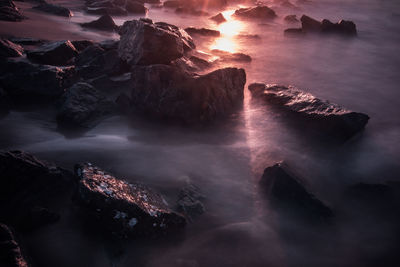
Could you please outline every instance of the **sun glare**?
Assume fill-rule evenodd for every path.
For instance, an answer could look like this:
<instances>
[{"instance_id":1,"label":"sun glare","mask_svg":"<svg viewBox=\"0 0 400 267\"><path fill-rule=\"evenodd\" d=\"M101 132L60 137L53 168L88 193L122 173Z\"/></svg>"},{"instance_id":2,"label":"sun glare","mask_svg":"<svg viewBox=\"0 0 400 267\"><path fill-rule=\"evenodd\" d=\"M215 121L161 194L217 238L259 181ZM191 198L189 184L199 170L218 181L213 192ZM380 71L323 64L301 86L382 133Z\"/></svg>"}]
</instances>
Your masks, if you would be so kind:
<instances>
[{"instance_id":1,"label":"sun glare","mask_svg":"<svg viewBox=\"0 0 400 267\"><path fill-rule=\"evenodd\" d=\"M242 31L244 26L242 22L234 19L232 16L234 12L234 10L229 10L222 13L226 19L227 21L223 23L220 24L217 28L217 30L221 32L221 37L215 40L215 42L211 45L210 49L216 49L225 51L230 52L232 53L236 51L236 44L234 38L237 35Z\"/></svg>"}]
</instances>

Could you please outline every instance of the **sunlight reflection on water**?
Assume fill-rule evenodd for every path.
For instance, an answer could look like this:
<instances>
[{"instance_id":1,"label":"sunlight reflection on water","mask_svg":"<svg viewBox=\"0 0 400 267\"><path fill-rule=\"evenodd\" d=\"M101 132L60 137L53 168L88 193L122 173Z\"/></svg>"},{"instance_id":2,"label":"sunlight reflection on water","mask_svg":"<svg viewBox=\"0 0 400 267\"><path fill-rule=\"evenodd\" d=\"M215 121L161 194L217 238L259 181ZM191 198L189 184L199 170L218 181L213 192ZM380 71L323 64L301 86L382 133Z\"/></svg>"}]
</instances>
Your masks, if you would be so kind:
<instances>
[{"instance_id":1,"label":"sunlight reflection on water","mask_svg":"<svg viewBox=\"0 0 400 267\"><path fill-rule=\"evenodd\" d=\"M229 10L222 13L227 21L219 25L216 29L221 32L221 37L216 39L215 40L210 47L210 49L216 49L233 53L233 52L237 52L237 45L234 39L244 28L244 24L240 21L236 20L233 16L234 10Z\"/></svg>"}]
</instances>

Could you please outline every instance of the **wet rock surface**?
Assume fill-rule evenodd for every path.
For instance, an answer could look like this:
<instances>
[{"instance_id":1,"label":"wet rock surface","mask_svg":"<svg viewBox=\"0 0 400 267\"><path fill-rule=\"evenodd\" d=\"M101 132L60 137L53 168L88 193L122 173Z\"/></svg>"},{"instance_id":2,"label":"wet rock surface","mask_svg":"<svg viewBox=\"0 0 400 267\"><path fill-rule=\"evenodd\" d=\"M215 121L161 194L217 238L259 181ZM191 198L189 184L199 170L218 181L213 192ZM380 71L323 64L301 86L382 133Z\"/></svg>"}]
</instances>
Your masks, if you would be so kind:
<instances>
[{"instance_id":1,"label":"wet rock surface","mask_svg":"<svg viewBox=\"0 0 400 267\"><path fill-rule=\"evenodd\" d=\"M266 6L256 6L258 7L241 8L235 11L234 15L238 18L249 19L272 19L276 17L276 15L275 11Z\"/></svg>"},{"instance_id":2,"label":"wet rock surface","mask_svg":"<svg viewBox=\"0 0 400 267\"><path fill-rule=\"evenodd\" d=\"M25 18L24 17L16 6L13 1L9 0L2 0L0 3L0 20L7 21L15 21L13 22L21 21Z\"/></svg>"},{"instance_id":3,"label":"wet rock surface","mask_svg":"<svg viewBox=\"0 0 400 267\"><path fill-rule=\"evenodd\" d=\"M195 46L191 37L183 30L173 25L165 23L153 23L148 20L132 20L124 23L120 31L121 38L119 43L118 52L121 59L132 65L169 64L170 62L183 56L185 52L192 50Z\"/></svg>"},{"instance_id":4,"label":"wet rock surface","mask_svg":"<svg viewBox=\"0 0 400 267\"><path fill-rule=\"evenodd\" d=\"M335 137L346 139L350 138L359 132L363 130L369 119L368 115L348 110L336 104L331 103L327 101L319 99L312 95L304 92L293 86L288 86L259 84L255 83L248 86L253 98L259 98L283 110L295 115L299 118L303 118L305 122L309 122L320 129L324 132Z\"/></svg>"},{"instance_id":5,"label":"wet rock surface","mask_svg":"<svg viewBox=\"0 0 400 267\"><path fill-rule=\"evenodd\" d=\"M243 100L243 87L246 81L246 76L243 69L231 68L220 69L201 76L186 73L175 67L164 65L150 65L152 66L135 67L132 72L132 90L130 96L130 103L132 112L138 112L157 119L179 121L190 124L195 123L205 123L210 122L219 117L223 117L232 114L241 104Z\"/></svg>"},{"instance_id":6,"label":"wet rock surface","mask_svg":"<svg viewBox=\"0 0 400 267\"><path fill-rule=\"evenodd\" d=\"M100 120L114 111L114 104L92 86L86 83L81 82L77 83L67 90L61 98L62 103L57 115L57 122L60 128L90 128L97 124Z\"/></svg>"},{"instance_id":7,"label":"wet rock surface","mask_svg":"<svg viewBox=\"0 0 400 267\"><path fill-rule=\"evenodd\" d=\"M6 39L0 39L0 59L6 58L9 57L19 57L23 55L24 50L21 46L10 41Z\"/></svg>"},{"instance_id":8,"label":"wet rock surface","mask_svg":"<svg viewBox=\"0 0 400 267\"><path fill-rule=\"evenodd\" d=\"M220 36L220 32L216 30L213 30L204 28L200 28L188 27L189 28L185 28L185 31L190 34L192 35L195 34L205 36L215 37L219 37Z\"/></svg>"},{"instance_id":9,"label":"wet rock surface","mask_svg":"<svg viewBox=\"0 0 400 267\"><path fill-rule=\"evenodd\" d=\"M27 58L36 63L51 65L58 66L72 65L74 57L78 54L77 50L71 42L71 41L67 40L67 41L50 42L43 45L34 50L27 52Z\"/></svg>"},{"instance_id":10,"label":"wet rock surface","mask_svg":"<svg viewBox=\"0 0 400 267\"><path fill-rule=\"evenodd\" d=\"M228 62L233 62L231 61L238 62L251 62L252 60L252 58L250 56L243 53L231 53L221 50L215 49L211 51L212 54L217 56L219 57L219 61Z\"/></svg>"},{"instance_id":11,"label":"wet rock surface","mask_svg":"<svg viewBox=\"0 0 400 267\"><path fill-rule=\"evenodd\" d=\"M7 225L0 223L0 265L6 267L28 267L30 266L25 259L25 257L23 256L21 248L15 237L14 233L11 230Z\"/></svg>"},{"instance_id":12,"label":"wet rock surface","mask_svg":"<svg viewBox=\"0 0 400 267\"><path fill-rule=\"evenodd\" d=\"M265 169L260 182L261 189L274 207L286 214L293 215L300 218L313 221L325 221L333 216L332 210L307 190L302 181L302 180L295 175L293 173L285 163L281 162Z\"/></svg>"},{"instance_id":13,"label":"wet rock surface","mask_svg":"<svg viewBox=\"0 0 400 267\"><path fill-rule=\"evenodd\" d=\"M93 29L109 31L116 31L118 30L118 26L116 25L114 21L110 15L106 14L107 15L102 15L99 19L86 23L81 23L80 25L85 28L89 28Z\"/></svg>"},{"instance_id":14,"label":"wet rock surface","mask_svg":"<svg viewBox=\"0 0 400 267\"><path fill-rule=\"evenodd\" d=\"M44 1L41 1L39 5L32 8L46 13L47 13L58 16L68 17L72 17L73 15L73 13L67 8L61 6L48 3Z\"/></svg>"},{"instance_id":15,"label":"wet rock surface","mask_svg":"<svg viewBox=\"0 0 400 267\"><path fill-rule=\"evenodd\" d=\"M130 236L157 236L178 230L185 226L186 222L185 218L181 215L172 211L162 196L151 189L143 185L134 183L130 183L116 178L110 174L89 163L75 165L75 174L80 178L78 193L79 202L89 215L103 231L111 231L123 237Z\"/></svg>"}]
</instances>

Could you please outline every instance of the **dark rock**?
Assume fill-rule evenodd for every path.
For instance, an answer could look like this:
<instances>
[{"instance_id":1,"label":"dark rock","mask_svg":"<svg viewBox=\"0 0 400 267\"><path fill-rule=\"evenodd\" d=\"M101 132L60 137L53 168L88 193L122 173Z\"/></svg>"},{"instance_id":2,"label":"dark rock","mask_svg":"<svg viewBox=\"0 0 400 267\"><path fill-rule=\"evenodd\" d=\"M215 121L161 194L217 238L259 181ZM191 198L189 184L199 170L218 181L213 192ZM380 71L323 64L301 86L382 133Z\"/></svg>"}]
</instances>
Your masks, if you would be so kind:
<instances>
[{"instance_id":1,"label":"dark rock","mask_svg":"<svg viewBox=\"0 0 400 267\"><path fill-rule=\"evenodd\" d=\"M206 60L195 56L192 56L189 58L192 63L193 61L193 65L194 63L198 68L203 69L211 67L211 63L210 62Z\"/></svg>"},{"instance_id":2,"label":"dark rock","mask_svg":"<svg viewBox=\"0 0 400 267\"><path fill-rule=\"evenodd\" d=\"M36 6L32 8L43 12L48 13L59 16L70 17L74 16L73 15L73 13L67 8L57 5L46 3L47 2L43 2L37 6Z\"/></svg>"},{"instance_id":3,"label":"dark rock","mask_svg":"<svg viewBox=\"0 0 400 267\"><path fill-rule=\"evenodd\" d=\"M14 43L21 45L40 45L44 43L45 41L41 39L33 38L17 37L19 38L11 38L10 41L12 41Z\"/></svg>"},{"instance_id":4,"label":"dark rock","mask_svg":"<svg viewBox=\"0 0 400 267\"><path fill-rule=\"evenodd\" d=\"M92 226L99 226L101 232L105 231L116 233L120 236L124 237L129 236L156 236L177 230L185 226L186 222L185 218L181 215L171 211L163 197L149 188L143 185L135 183L130 183L116 178L110 174L88 163L76 165L75 172L80 178L78 194L79 200L87 215L96 223Z\"/></svg>"},{"instance_id":5,"label":"dark rock","mask_svg":"<svg viewBox=\"0 0 400 267\"><path fill-rule=\"evenodd\" d=\"M255 34L239 34L234 37L239 38L251 40L259 40L262 38L259 35Z\"/></svg>"},{"instance_id":6,"label":"dark rock","mask_svg":"<svg viewBox=\"0 0 400 267\"><path fill-rule=\"evenodd\" d=\"M288 28L290 29L285 29L284 31L284 35L287 36L301 36L305 34L301 28Z\"/></svg>"},{"instance_id":7,"label":"dark rock","mask_svg":"<svg viewBox=\"0 0 400 267\"><path fill-rule=\"evenodd\" d=\"M114 7L87 7L86 9L87 13L101 15L109 15L124 16L128 15L128 12L123 8L116 6L112 6Z\"/></svg>"},{"instance_id":8,"label":"dark rock","mask_svg":"<svg viewBox=\"0 0 400 267\"><path fill-rule=\"evenodd\" d=\"M243 69L231 68L220 69L204 75L199 76L183 72L178 68L165 65L149 65L151 66L137 67L132 70L132 76L131 109L149 116L164 120L171 120L180 121L188 124L195 123L206 123L211 121L218 117L230 115L243 102L243 87L246 81L246 76Z\"/></svg>"},{"instance_id":9,"label":"dark rock","mask_svg":"<svg viewBox=\"0 0 400 267\"><path fill-rule=\"evenodd\" d=\"M218 14L210 18L210 19L214 21L218 24L225 22L226 22L226 20L222 13L218 13Z\"/></svg>"},{"instance_id":10,"label":"dark rock","mask_svg":"<svg viewBox=\"0 0 400 267\"><path fill-rule=\"evenodd\" d=\"M0 60L1 58L14 57L18 57L23 55L24 50L21 46L10 41L6 39L0 39Z\"/></svg>"},{"instance_id":11,"label":"dark rock","mask_svg":"<svg viewBox=\"0 0 400 267\"><path fill-rule=\"evenodd\" d=\"M118 26L116 25L114 21L110 15L106 14L107 15L102 15L99 19L86 23L82 23L80 24L82 27L95 29L100 30L111 31L118 30Z\"/></svg>"},{"instance_id":12,"label":"dark rock","mask_svg":"<svg viewBox=\"0 0 400 267\"><path fill-rule=\"evenodd\" d=\"M75 41L71 41L71 42L76 49L76 50L80 52L86 49L86 48L95 44L93 41L89 40L77 40Z\"/></svg>"},{"instance_id":13,"label":"dark rock","mask_svg":"<svg viewBox=\"0 0 400 267\"><path fill-rule=\"evenodd\" d=\"M75 78L75 67L57 67L46 65L39 65L24 61L18 60L8 60L5 64L0 66L0 73L2 73L0 77L0 84L14 102L23 103L35 103L45 101L53 100L63 94L64 88L68 87Z\"/></svg>"},{"instance_id":14,"label":"dark rock","mask_svg":"<svg viewBox=\"0 0 400 267\"><path fill-rule=\"evenodd\" d=\"M140 14L145 14L149 11L148 10L142 3L133 1L128 1L126 4L125 8L129 13Z\"/></svg>"},{"instance_id":15,"label":"dark rock","mask_svg":"<svg viewBox=\"0 0 400 267\"><path fill-rule=\"evenodd\" d=\"M266 6L256 6L258 7L241 8L235 11L234 16L239 17L237 18L254 19L272 19L276 17L276 13L273 10Z\"/></svg>"},{"instance_id":16,"label":"dark rock","mask_svg":"<svg viewBox=\"0 0 400 267\"><path fill-rule=\"evenodd\" d=\"M221 50L215 49L211 51L212 53L213 54L218 56L220 61L228 61L245 62L249 62L252 60L250 56L242 53L231 53Z\"/></svg>"},{"instance_id":17,"label":"dark rock","mask_svg":"<svg viewBox=\"0 0 400 267\"><path fill-rule=\"evenodd\" d=\"M308 16L304 15L300 18L302 25L302 30L305 32L321 32L321 22L318 21Z\"/></svg>"},{"instance_id":18,"label":"dark rock","mask_svg":"<svg viewBox=\"0 0 400 267\"><path fill-rule=\"evenodd\" d=\"M10 228L7 225L0 223L0 266L7 267L28 267L29 265L23 256L21 248L14 235Z\"/></svg>"},{"instance_id":19,"label":"dark rock","mask_svg":"<svg viewBox=\"0 0 400 267\"><path fill-rule=\"evenodd\" d=\"M163 1L163 6L169 8L177 8L183 5L182 1L176 0L168 0L164 2Z\"/></svg>"},{"instance_id":20,"label":"dark rock","mask_svg":"<svg viewBox=\"0 0 400 267\"><path fill-rule=\"evenodd\" d=\"M296 15L288 15L284 17L284 21L288 22L289 23L296 23L300 21L298 20Z\"/></svg>"},{"instance_id":21,"label":"dark rock","mask_svg":"<svg viewBox=\"0 0 400 267\"><path fill-rule=\"evenodd\" d=\"M305 122L309 122L326 133L340 138L347 139L364 129L369 119L368 115L351 111L343 108L336 104L331 103L327 101L321 100L308 93L303 92L295 87L291 86L288 87L279 85L252 84L248 87L254 98L261 98L267 102L285 111L287 111L299 118L303 118Z\"/></svg>"},{"instance_id":22,"label":"dark rock","mask_svg":"<svg viewBox=\"0 0 400 267\"><path fill-rule=\"evenodd\" d=\"M51 65L58 66L72 65L73 58L78 54L77 50L71 42L69 40L65 41L60 41L48 43L43 45L32 51L27 51L27 58L36 63Z\"/></svg>"},{"instance_id":23,"label":"dark rock","mask_svg":"<svg viewBox=\"0 0 400 267\"><path fill-rule=\"evenodd\" d=\"M24 18L17 7L15 5L12 0L2 0L0 3L0 20L7 21L22 21Z\"/></svg>"},{"instance_id":24,"label":"dark rock","mask_svg":"<svg viewBox=\"0 0 400 267\"><path fill-rule=\"evenodd\" d=\"M79 128L90 128L94 126L103 118L107 115L110 115L113 111L115 105L92 86L86 83L81 82L74 85L66 91L62 97L62 103L57 115L57 122L60 129Z\"/></svg>"},{"instance_id":25,"label":"dark rock","mask_svg":"<svg viewBox=\"0 0 400 267\"><path fill-rule=\"evenodd\" d=\"M202 202L205 198L203 194L201 193L199 188L193 184L189 183L184 187L180 190L178 197L177 205L178 207L178 211L185 215L188 220L191 221L197 217L205 212L204 204Z\"/></svg>"},{"instance_id":26,"label":"dark rock","mask_svg":"<svg viewBox=\"0 0 400 267\"><path fill-rule=\"evenodd\" d=\"M221 8L226 6L228 1L224 0L216 0L212 1L204 0L168 0L163 3L163 6L167 8L176 8L183 7L188 9L193 8L191 9L196 9L201 6L202 9L215 8Z\"/></svg>"},{"instance_id":27,"label":"dark rock","mask_svg":"<svg viewBox=\"0 0 400 267\"><path fill-rule=\"evenodd\" d=\"M350 36L354 36L357 35L356 25L352 21L348 21L342 20L337 23L333 23L330 21L326 19L325 18L322 22L321 27L321 32L324 33L334 33L346 35Z\"/></svg>"},{"instance_id":28,"label":"dark rock","mask_svg":"<svg viewBox=\"0 0 400 267\"><path fill-rule=\"evenodd\" d=\"M71 194L75 185L75 178L67 171L46 162L42 161L27 153L20 151L10 151L6 152L0 152L0 171L1 175L0 184L0 220L14 227L24 231L35 229L46 224L53 223L57 221L59 217L56 213L60 210L59 204L64 201L69 202Z\"/></svg>"},{"instance_id":29,"label":"dark rock","mask_svg":"<svg viewBox=\"0 0 400 267\"><path fill-rule=\"evenodd\" d=\"M196 34L204 36L218 37L220 36L220 32L219 31L203 28L199 28L189 27L184 30L191 35Z\"/></svg>"},{"instance_id":30,"label":"dark rock","mask_svg":"<svg viewBox=\"0 0 400 267\"><path fill-rule=\"evenodd\" d=\"M152 23L142 20L132 20L124 23L120 31L121 36L118 50L120 58L131 65L167 64L174 60L183 56L185 52L195 48L192 38L183 30L173 25L165 23Z\"/></svg>"},{"instance_id":31,"label":"dark rock","mask_svg":"<svg viewBox=\"0 0 400 267\"><path fill-rule=\"evenodd\" d=\"M318 199L306 189L302 181L290 171L287 165L281 162L265 169L260 182L262 189L270 200L272 205L276 208L289 214L297 216L305 219L318 220L326 220L333 216L333 213L331 209Z\"/></svg>"}]
</instances>

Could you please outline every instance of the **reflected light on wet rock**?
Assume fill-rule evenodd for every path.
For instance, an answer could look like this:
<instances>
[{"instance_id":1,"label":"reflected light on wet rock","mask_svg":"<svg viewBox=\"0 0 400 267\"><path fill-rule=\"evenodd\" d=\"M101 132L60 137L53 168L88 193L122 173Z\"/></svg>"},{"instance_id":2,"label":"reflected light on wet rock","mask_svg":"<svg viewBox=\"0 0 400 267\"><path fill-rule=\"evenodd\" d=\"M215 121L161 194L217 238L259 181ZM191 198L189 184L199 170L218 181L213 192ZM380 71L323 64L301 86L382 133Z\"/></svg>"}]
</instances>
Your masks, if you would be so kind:
<instances>
[{"instance_id":1,"label":"reflected light on wet rock","mask_svg":"<svg viewBox=\"0 0 400 267\"><path fill-rule=\"evenodd\" d=\"M216 49L233 53L236 52L236 44L234 38L237 35L242 31L244 27L243 22L236 20L232 17L234 10L230 10L223 12L223 14L227 21L219 25L216 30L220 31L222 37L215 39L214 43L210 47L211 50Z\"/></svg>"}]
</instances>

